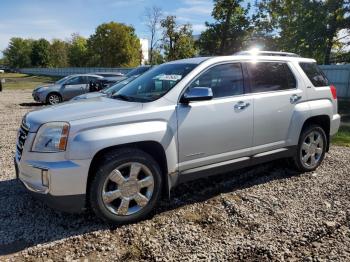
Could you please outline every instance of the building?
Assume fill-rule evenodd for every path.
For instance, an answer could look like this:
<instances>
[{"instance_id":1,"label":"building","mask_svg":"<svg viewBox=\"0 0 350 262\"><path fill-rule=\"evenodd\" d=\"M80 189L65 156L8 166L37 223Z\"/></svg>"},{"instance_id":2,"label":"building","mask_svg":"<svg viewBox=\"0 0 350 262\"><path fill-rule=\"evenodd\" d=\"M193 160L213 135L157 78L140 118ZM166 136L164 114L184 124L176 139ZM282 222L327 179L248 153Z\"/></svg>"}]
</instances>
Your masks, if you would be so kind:
<instances>
[{"instance_id":1,"label":"building","mask_svg":"<svg viewBox=\"0 0 350 262\"><path fill-rule=\"evenodd\" d=\"M142 65L146 64L149 60L149 46L148 39L140 38L141 50L142 56L141 63Z\"/></svg>"}]
</instances>

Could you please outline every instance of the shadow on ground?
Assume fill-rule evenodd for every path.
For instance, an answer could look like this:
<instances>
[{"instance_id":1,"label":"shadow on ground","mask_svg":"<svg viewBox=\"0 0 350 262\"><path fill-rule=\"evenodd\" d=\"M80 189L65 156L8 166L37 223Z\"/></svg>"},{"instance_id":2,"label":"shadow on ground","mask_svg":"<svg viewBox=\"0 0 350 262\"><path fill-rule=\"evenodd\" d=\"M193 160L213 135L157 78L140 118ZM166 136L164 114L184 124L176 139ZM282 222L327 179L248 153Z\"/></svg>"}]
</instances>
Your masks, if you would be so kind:
<instances>
[{"instance_id":1,"label":"shadow on ground","mask_svg":"<svg viewBox=\"0 0 350 262\"><path fill-rule=\"evenodd\" d=\"M20 183L14 179L0 182L0 255L8 255L39 244L42 244L103 229L116 229L98 220L91 212L86 212L82 214L69 214L56 211L47 207L38 201L33 199ZM172 191L171 200L163 200L155 212L157 214L182 207L190 204L204 201L220 194L230 192L260 184L267 183L272 180L283 179L299 174L285 168L285 163L280 161L245 169L214 177L203 179L180 185Z\"/></svg>"},{"instance_id":2,"label":"shadow on ground","mask_svg":"<svg viewBox=\"0 0 350 262\"><path fill-rule=\"evenodd\" d=\"M32 102L28 103L20 103L19 105L23 107L37 107L44 106L44 104L36 102Z\"/></svg>"}]
</instances>

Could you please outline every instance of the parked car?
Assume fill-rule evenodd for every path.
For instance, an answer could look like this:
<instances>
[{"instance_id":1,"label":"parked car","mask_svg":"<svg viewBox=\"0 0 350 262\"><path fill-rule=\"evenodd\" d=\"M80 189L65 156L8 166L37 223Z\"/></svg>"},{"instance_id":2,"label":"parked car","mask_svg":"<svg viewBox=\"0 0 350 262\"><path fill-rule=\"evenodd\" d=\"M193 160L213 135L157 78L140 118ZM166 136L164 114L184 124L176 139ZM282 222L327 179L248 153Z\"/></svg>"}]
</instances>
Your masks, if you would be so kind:
<instances>
[{"instance_id":1,"label":"parked car","mask_svg":"<svg viewBox=\"0 0 350 262\"><path fill-rule=\"evenodd\" d=\"M338 131L340 119L337 109L336 89L328 81L314 60L291 55L263 53L254 55L250 54L205 58L193 58L165 63L145 73L125 86L113 96L67 103L31 112L24 117L19 131L15 162L18 177L32 194L55 208L78 212L89 206L101 218L112 223L126 223L138 221L149 215L163 195L168 196L171 188L183 182L277 159L289 158L295 168L301 172L313 171L320 165L329 147L330 137Z\"/></svg>"},{"instance_id":2,"label":"parked car","mask_svg":"<svg viewBox=\"0 0 350 262\"><path fill-rule=\"evenodd\" d=\"M79 100L93 98L106 96L110 96L118 92L123 87L130 82L140 76L138 75L134 75L113 85L109 87L107 87L97 92L87 93L73 98L72 100Z\"/></svg>"},{"instance_id":3,"label":"parked car","mask_svg":"<svg viewBox=\"0 0 350 262\"><path fill-rule=\"evenodd\" d=\"M63 78L52 84L38 87L33 90L32 95L35 101L48 104L53 105L60 103L60 102L69 100L74 97L91 91L91 84L94 83L98 85L98 81L102 81L103 77L102 76L86 74L75 74Z\"/></svg>"},{"instance_id":4,"label":"parked car","mask_svg":"<svg viewBox=\"0 0 350 262\"><path fill-rule=\"evenodd\" d=\"M145 66L140 66L136 68L133 69L126 74L122 76L114 78L115 81L118 82L126 79L136 75L140 75L144 73L149 70L149 69L153 67L149 65L143 65Z\"/></svg>"},{"instance_id":5,"label":"parked car","mask_svg":"<svg viewBox=\"0 0 350 262\"><path fill-rule=\"evenodd\" d=\"M121 77L124 77L124 74L119 72L97 72L92 74L97 75L98 75L103 77L106 81L106 83L110 86L114 84L119 81Z\"/></svg>"}]
</instances>

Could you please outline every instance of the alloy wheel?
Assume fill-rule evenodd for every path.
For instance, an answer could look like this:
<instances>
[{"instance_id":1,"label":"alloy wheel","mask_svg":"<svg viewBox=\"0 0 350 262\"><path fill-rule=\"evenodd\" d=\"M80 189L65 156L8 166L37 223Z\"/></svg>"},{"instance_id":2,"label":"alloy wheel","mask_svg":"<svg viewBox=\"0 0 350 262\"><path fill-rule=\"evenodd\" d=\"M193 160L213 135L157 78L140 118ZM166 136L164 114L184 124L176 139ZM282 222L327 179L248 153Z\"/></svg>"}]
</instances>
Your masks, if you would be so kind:
<instances>
[{"instance_id":1,"label":"alloy wheel","mask_svg":"<svg viewBox=\"0 0 350 262\"><path fill-rule=\"evenodd\" d=\"M49 100L48 98L50 104L53 105L60 103L60 97L58 96L59 95L53 94L49 96Z\"/></svg>"},{"instance_id":2,"label":"alloy wheel","mask_svg":"<svg viewBox=\"0 0 350 262\"><path fill-rule=\"evenodd\" d=\"M153 195L154 183L154 179L151 171L143 164L136 162L131 162L120 165L116 168L107 176L102 189L102 200L107 209L114 214L122 216L127 216L135 213L139 211L147 205Z\"/></svg>"},{"instance_id":3,"label":"alloy wheel","mask_svg":"<svg viewBox=\"0 0 350 262\"><path fill-rule=\"evenodd\" d=\"M300 155L302 164L306 167L310 169L315 168L319 163L322 157L323 152L324 148L324 140L322 135L319 131L313 130L308 134L306 135L302 144L301 147Z\"/></svg>"}]
</instances>

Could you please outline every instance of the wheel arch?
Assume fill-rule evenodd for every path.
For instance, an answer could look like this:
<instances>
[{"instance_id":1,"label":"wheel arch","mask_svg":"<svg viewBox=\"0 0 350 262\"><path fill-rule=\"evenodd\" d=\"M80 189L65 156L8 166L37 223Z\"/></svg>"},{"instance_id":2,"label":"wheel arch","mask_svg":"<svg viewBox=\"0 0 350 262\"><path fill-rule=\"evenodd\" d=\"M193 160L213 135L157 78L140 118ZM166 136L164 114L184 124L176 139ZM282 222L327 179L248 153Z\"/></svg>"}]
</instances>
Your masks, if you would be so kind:
<instances>
[{"instance_id":1,"label":"wheel arch","mask_svg":"<svg viewBox=\"0 0 350 262\"><path fill-rule=\"evenodd\" d=\"M330 151L329 150L330 144L330 119L329 115L319 115L315 116L312 116L305 120L299 134L299 137L304 129L309 126L315 124L315 125L319 125L325 132L327 141L326 152Z\"/></svg>"},{"instance_id":2,"label":"wheel arch","mask_svg":"<svg viewBox=\"0 0 350 262\"><path fill-rule=\"evenodd\" d=\"M63 97L59 92L55 91L52 91L47 94L45 99L46 103L48 103L48 99L50 95L54 94L58 95L61 99L61 103L63 101Z\"/></svg>"},{"instance_id":3,"label":"wheel arch","mask_svg":"<svg viewBox=\"0 0 350 262\"><path fill-rule=\"evenodd\" d=\"M91 183L94 176L98 168L99 164L103 158L105 154L112 152L119 149L126 148L133 148L138 149L152 156L157 163L159 164L161 171L163 179L162 192L165 196L169 196L170 187L168 179L168 167L167 162L166 153L163 147L159 142L153 141L144 141L140 142L136 142L118 145L108 147L102 149L95 154L90 164L87 181L86 190L87 194L88 194Z\"/></svg>"}]
</instances>

